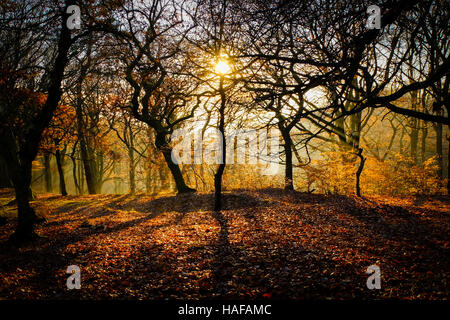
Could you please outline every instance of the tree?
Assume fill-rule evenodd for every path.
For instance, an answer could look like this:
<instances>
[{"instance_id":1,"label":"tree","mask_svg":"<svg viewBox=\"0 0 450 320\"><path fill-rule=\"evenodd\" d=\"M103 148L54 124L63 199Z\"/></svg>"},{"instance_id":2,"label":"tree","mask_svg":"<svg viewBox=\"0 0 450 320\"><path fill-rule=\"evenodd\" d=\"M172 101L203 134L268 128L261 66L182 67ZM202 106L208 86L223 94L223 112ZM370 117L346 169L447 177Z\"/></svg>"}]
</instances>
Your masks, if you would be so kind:
<instances>
[{"instance_id":1,"label":"tree","mask_svg":"<svg viewBox=\"0 0 450 320\"><path fill-rule=\"evenodd\" d=\"M51 153L55 155L59 178L60 193L66 197L67 193L63 167L65 153L68 146L73 143L75 139L73 123L75 119L75 111L73 107L65 105L59 105L57 109L55 110L54 115L48 127L44 130L40 148L44 155L44 156Z\"/></svg>"},{"instance_id":2,"label":"tree","mask_svg":"<svg viewBox=\"0 0 450 320\"><path fill-rule=\"evenodd\" d=\"M284 71L284 81L262 81L254 83L257 90L269 92L259 98L265 98L270 102L274 95L286 97L285 102L295 93L317 88L327 90L330 94L326 105L311 108L303 115L319 128L303 141L307 143L324 131L336 133L341 142L349 142L355 150L359 150L362 111L373 108L386 108L390 111L426 121L448 124L448 117L427 112L400 107L396 102L403 96L431 86L445 76L449 67L449 56L443 53L436 66L421 78L408 83L399 80L404 74L405 68L416 50L416 44L426 27L423 22L434 17L430 12L430 8L442 6L442 1L401 1L395 4L389 1L380 4L382 11L382 30L365 28L367 4L362 1L352 2L336 0L305 3L290 1L269 2L263 1L253 2L246 7L246 37L251 41L246 41L241 48L239 58L256 58L264 62L268 66L276 66ZM449 10L434 10L434 15L439 15L438 24L444 26ZM346 117L350 117L350 134L345 133ZM393 85L391 92L385 89L395 81L401 85ZM296 127L306 129L301 124Z\"/></svg>"},{"instance_id":3,"label":"tree","mask_svg":"<svg viewBox=\"0 0 450 320\"><path fill-rule=\"evenodd\" d=\"M128 158L129 193L133 195L136 191L136 170L137 166L141 160L146 158L145 154L149 148L147 141L143 140L143 134L148 133L142 122L134 118L130 110L126 108L126 104L121 97L115 95L108 100L109 109L106 115L107 120L111 129L115 132L116 136L125 148Z\"/></svg>"},{"instance_id":4,"label":"tree","mask_svg":"<svg viewBox=\"0 0 450 320\"><path fill-rule=\"evenodd\" d=\"M15 233L10 237L19 241L36 238L33 228L36 221L36 215L29 202L32 162L37 155L43 131L48 125L58 104L61 97L61 83L63 79L64 69L68 61L69 51L72 41L71 35L66 23L68 16L65 9L74 1L66 1L63 8L51 6L47 8L46 3L37 3L32 12L25 10L27 3L11 7L14 12L3 12L5 19L2 19L2 39L15 35L18 45L11 47L4 41L0 50L3 57L1 92L1 126L0 143L2 154L8 164L8 168L11 173L16 195L18 210L18 223ZM22 87L26 79L25 74L31 75L32 69L30 65L35 66L35 62L47 52L38 49L43 37L45 28L52 29L44 21L59 20L60 24L59 34L57 38L57 47L55 58L48 61L48 82L45 86L46 97L44 102L43 95ZM20 45L26 45L27 41L29 51L24 55ZM12 121L15 115L21 115L17 123ZM41 104L43 108L35 108ZM37 28L41 23L44 27ZM62 15L60 9L64 10Z\"/></svg>"},{"instance_id":5,"label":"tree","mask_svg":"<svg viewBox=\"0 0 450 320\"><path fill-rule=\"evenodd\" d=\"M174 129L188 119L193 117L195 111L201 101L192 95L196 87L195 83L180 75L184 67L183 63L176 60L182 58L177 55L181 44L190 27L183 27L183 7L178 7L174 2L158 0L148 4L130 3L122 8L122 12L125 23L121 27L110 30L116 37L121 51L119 63L122 67L121 73L132 89L129 108L135 118L145 123L155 131L155 145L162 154L174 179L179 193L193 192L195 190L187 186L178 164L173 162L171 155L170 136ZM131 23L140 20L139 24Z\"/></svg>"}]
</instances>

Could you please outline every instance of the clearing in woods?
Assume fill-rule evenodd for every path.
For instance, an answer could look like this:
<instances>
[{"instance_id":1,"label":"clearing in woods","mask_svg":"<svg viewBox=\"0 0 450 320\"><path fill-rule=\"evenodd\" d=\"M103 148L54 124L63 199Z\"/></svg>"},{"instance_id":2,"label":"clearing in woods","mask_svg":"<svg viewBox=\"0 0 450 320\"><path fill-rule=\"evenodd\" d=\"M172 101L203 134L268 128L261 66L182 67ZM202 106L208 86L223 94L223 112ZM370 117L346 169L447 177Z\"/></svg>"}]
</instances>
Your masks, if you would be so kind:
<instances>
[{"instance_id":1,"label":"clearing in woods","mask_svg":"<svg viewBox=\"0 0 450 320\"><path fill-rule=\"evenodd\" d=\"M213 194L201 194L150 196L144 194L132 195L60 196L51 194L41 195L32 204L47 220L37 225L37 232L45 237L32 244L17 248L5 243L16 224L15 205L6 205L13 197L13 193L5 188L0 194L1 215L7 216L7 222L0 227L0 270L1 274L0 299L161 299L236 298L240 299L279 298L307 299L312 298L349 299L353 298L370 299L398 298L403 299L447 299L449 295L449 276L450 264L449 245L449 197L361 197L311 194L270 189L256 191L240 190L225 193L225 208L220 214L212 212ZM381 268L381 290L370 290L366 287L367 267L375 264ZM81 270L81 290L68 290L66 285L68 265L78 265Z\"/></svg>"}]
</instances>

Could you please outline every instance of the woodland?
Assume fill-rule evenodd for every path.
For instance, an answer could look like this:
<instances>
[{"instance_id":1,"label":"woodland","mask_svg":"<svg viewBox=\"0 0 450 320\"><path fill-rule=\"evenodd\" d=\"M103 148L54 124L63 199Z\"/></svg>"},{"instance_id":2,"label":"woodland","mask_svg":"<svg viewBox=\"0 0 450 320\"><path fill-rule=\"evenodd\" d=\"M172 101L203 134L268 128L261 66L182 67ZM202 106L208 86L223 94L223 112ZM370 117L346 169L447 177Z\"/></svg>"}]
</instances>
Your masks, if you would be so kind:
<instances>
[{"instance_id":1,"label":"woodland","mask_svg":"<svg viewBox=\"0 0 450 320\"><path fill-rule=\"evenodd\" d=\"M310 1L268 0L2 0L0 8L0 300L109 299L379 299L448 300L450 289L449 107L450 65L450 3L445 0L316 0ZM76 265L81 273L81 288L69 289L67 267ZM381 272L381 287L369 287L367 267L376 265Z\"/></svg>"}]
</instances>

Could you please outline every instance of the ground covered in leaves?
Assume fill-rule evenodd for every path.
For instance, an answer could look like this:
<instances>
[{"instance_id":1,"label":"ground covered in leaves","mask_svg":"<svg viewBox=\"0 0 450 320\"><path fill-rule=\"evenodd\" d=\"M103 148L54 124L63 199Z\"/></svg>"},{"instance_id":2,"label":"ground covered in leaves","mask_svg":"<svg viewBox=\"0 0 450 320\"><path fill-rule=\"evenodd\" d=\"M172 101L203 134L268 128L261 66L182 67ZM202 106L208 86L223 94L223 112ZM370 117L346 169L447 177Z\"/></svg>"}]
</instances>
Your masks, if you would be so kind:
<instances>
[{"instance_id":1,"label":"ground covered in leaves","mask_svg":"<svg viewBox=\"0 0 450 320\"><path fill-rule=\"evenodd\" d=\"M40 195L33 205L47 220L36 227L38 234L48 237L19 248L4 243L13 231L16 223L14 204L6 205L13 197L9 190L0 191L0 215L7 216L7 222L0 227L0 299L192 299L203 298L272 299L276 298L307 299L313 298L326 299L449 299L450 257L449 251L450 225L450 202L448 197L407 197L397 198L379 197L359 198L348 196L309 194L270 189L257 191L235 191L224 194L225 207L221 214L212 212L212 194L167 195L163 196L131 195L62 196L52 195ZM381 290L370 290L366 287L367 267L375 264L381 268ZM68 265L78 265L81 270L81 290L68 290L66 285Z\"/></svg>"}]
</instances>

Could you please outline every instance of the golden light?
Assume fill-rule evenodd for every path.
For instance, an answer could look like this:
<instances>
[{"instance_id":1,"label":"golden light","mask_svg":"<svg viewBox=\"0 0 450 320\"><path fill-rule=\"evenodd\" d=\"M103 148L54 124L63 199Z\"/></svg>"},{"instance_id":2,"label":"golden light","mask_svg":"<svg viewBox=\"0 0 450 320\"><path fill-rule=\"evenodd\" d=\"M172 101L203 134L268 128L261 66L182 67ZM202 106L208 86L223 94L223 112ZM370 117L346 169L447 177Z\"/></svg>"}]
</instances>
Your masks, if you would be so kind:
<instances>
[{"instance_id":1,"label":"golden light","mask_svg":"<svg viewBox=\"0 0 450 320\"><path fill-rule=\"evenodd\" d=\"M215 72L220 74L224 75L230 72L231 70L230 66L223 60L219 60L215 67Z\"/></svg>"}]
</instances>

